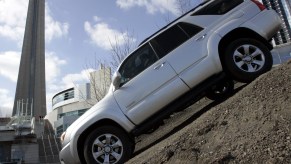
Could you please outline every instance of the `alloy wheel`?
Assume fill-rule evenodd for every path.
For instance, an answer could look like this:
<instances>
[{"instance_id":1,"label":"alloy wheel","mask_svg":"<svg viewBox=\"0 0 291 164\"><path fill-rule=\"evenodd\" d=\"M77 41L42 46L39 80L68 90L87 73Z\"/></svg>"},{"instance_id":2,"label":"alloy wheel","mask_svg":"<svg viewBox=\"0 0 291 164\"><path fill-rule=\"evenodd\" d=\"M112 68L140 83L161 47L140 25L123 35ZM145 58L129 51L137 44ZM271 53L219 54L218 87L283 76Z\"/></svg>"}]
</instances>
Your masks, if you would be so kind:
<instances>
[{"instance_id":1,"label":"alloy wheel","mask_svg":"<svg viewBox=\"0 0 291 164\"><path fill-rule=\"evenodd\" d=\"M246 44L239 47L234 51L233 58L234 61L236 66L241 70L247 72L256 72L258 71L264 66L265 62L265 57L263 52L257 47L253 45Z\"/></svg>"},{"instance_id":2,"label":"alloy wheel","mask_svg":"<svg viewBox=\"0 0 291 164\"><path fill-rule=\"evenodd\" d=\"M123 152L123 145L120 139L114 135L112 134L103 134L96 138L92 146L92 154L95 160L99 163L116 163L121 159Z\"/></svg>"}]
</instances>

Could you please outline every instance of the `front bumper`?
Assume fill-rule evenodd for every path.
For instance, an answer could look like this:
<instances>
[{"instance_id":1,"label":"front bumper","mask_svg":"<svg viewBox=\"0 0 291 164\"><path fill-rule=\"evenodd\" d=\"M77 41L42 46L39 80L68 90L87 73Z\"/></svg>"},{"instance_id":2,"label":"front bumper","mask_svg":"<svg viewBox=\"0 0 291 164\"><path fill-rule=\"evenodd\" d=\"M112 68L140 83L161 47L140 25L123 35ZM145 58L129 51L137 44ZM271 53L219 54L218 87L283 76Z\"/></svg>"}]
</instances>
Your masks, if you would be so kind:
<instances>
[{"instance_id":1,"label":"front bumper","mask_svg":"<svg viewBox=\"0 0 291 164\"><path fill-rule=\"evenodd\" d=\"M70 141L68 144L63 147L59 154L59 157L62 164L78 164L81 162L76 162L79 160L75 158L79 158L77 157L72 156L71 150L70 147Z\"/></svg>"}]
</instances>

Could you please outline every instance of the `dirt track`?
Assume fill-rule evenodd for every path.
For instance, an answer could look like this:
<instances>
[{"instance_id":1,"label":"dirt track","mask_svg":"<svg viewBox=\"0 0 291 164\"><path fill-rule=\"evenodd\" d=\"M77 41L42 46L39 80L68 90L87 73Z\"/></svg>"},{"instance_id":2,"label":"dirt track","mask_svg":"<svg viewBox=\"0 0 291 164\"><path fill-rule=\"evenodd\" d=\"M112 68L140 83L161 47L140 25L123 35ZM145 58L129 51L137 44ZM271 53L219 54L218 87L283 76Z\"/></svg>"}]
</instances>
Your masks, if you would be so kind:
<instances>
[{"instance_id":1,"label":"dirt track","mask_svg":"<svg viewBox=\"0 0 291 164\"><path fill-rule=\"evenodd\" d=\"M183 111L173 114L169 119L165 120L165 124L151 134L140 136L137 141L135 157L127 163L291 163L291 60L288 63L278 67L263 75L247 86L242 86L238 88L236 94L224 102L213 102L204 98Z\"/></svg>"}]
</instances>

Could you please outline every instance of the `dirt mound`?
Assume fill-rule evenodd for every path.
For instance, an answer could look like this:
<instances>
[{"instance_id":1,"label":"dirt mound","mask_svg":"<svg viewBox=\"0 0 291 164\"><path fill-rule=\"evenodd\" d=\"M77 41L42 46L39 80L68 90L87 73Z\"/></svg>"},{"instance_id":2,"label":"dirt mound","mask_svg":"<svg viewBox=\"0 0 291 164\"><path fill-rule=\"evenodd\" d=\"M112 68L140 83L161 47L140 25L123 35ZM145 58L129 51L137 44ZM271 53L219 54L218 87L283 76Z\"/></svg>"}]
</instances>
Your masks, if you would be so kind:
<instances>
[{"instance_id":1,"label":"dirt mound","mask_svg":"<svg viewBox=\"0 0 291 164\"><path fill-rule=\"evenodd\" d=\"M226 101L216 106L208 111L192 123L168 138L133 158L127 163L290 163L291 159L291 60L287 63L275 68L271 71L263 75L247 86L242 90Z\"/></svg>"}]
</instances>

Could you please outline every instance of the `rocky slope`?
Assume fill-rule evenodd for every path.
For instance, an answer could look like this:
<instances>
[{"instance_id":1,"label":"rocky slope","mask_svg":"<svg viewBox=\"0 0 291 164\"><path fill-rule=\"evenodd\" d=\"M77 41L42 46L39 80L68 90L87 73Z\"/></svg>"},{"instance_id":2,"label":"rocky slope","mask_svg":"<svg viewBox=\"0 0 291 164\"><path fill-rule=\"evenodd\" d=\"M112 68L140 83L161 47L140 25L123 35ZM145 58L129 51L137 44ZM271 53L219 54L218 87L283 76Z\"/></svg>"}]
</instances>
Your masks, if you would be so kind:
<instances>
[{"instance_id":1,"label":"rocky slope","mask_svg":"<svg viewBox=\"0 0 291 164\"><path fill-rule=\"evenodd\" d=\"M199 117L190 120L187 126L176 131L172 136L171 130L148 146L144 146L145 151L137 144L138 149L142 151L127 163L291 163L291 60L289 62L274 69L258 78L253 82L224 102L209 109L205 109L210 103L206 104L201 110L207 110L198 115ZM182 115L179 119L173 121L180 122L190 118L189 114ZM155 132L155 135L164 134L162 126ZM145 137L141 137L141 144L145 140L151 140L151 134Z\"/></svg>"}]
</instances>

